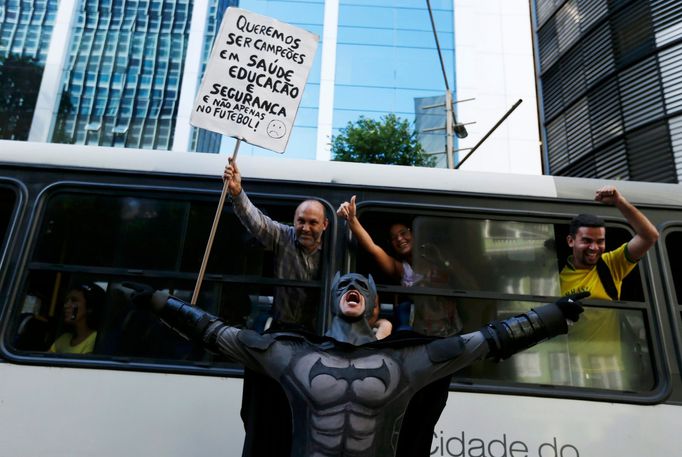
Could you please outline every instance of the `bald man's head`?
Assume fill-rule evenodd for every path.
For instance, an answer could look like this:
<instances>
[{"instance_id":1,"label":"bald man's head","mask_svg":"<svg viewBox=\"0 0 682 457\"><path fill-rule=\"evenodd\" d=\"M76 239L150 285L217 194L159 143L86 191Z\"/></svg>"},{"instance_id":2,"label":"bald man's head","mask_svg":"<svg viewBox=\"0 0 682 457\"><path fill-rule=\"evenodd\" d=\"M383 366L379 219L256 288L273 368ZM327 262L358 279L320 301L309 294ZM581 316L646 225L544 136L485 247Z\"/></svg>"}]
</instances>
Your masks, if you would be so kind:
<instances>
[{"instance_id":1,"label":"bald man's head","mask_svg":"<svg viewBox=\"0 0 682 457\"><path fill-rule=\"evenodd\" d=\"M318 200L304 200L297 208L294 217L294 224L297 240L306 251L311 252L318 248L321 244L323 234L328 225L328 221L325 214L325 208Z\"/></svg>"}]
</instances>

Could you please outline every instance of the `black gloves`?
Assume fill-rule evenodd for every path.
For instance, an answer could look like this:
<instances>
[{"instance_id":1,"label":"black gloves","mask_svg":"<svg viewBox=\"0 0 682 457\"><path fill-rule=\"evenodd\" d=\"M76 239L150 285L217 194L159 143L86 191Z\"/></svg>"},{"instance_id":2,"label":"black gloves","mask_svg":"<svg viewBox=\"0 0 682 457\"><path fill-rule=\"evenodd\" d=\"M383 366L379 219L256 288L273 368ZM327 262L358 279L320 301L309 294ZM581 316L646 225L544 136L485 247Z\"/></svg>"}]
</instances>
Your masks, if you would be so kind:
<instances>
[{"instance_id":1,"label":"black gloves","mask_svg":"<svg viewBox=\"0 0 682 457\"><path fill-rule=\"evenodd\" d=\"M586 298L590 296L590 292L582 292L570 295L561 298L554 303L561 311L566 319L576 323L579 319L579 316L584 310L580 303L580 299Z\"/></svg>"},{"instance_id":2,"label":"black gloves","mask_svg":"<svg viewBox=\"0 0 682 457\"><path fill-rule=\"evenodd\" d=\"M141 308L146 308L148 309L152 307L151 298L155 291L155 289L148 285L140 283L130 282L123 282L121 286L130 290L129 295L128 295L131 302L135 305Z\"/></svg>"}]
</instances>

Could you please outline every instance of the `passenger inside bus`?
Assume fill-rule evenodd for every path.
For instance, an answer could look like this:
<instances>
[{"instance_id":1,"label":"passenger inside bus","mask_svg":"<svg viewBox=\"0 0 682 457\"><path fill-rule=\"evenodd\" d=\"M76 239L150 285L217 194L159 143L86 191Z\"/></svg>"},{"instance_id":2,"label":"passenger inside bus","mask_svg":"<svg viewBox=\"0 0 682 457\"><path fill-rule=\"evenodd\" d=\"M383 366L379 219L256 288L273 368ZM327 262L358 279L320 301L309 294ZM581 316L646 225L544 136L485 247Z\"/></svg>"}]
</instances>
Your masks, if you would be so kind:
<instances>
[{"instance_id":1,"label":"passenger inside bus","mask_svg":"<svg viewBox=\"0 0 682 457\"><path fill-rule=\"evenodd\" d=\"M635 231L635 236L615 250L605 252L606 240L605 222L599 217L588 214L580 214L571 221L567 242L572 252L560 274L561 292L564 296L588 290L595 300L620 300L623 279L632 272L638 262L657 241L659 234L654 225L613 186L606 186L595 190L595 200L617 208ZM583 375L582 385L615 389L633 389L626 382L626 367L629 350L622 347L621 327L628 322L621 320L617 310L588 308L582 321L569 336L568 345L573 364L581 368Z\"/></svg>"},{"instance_id":2,"label":"passenger inside bus","mask_svg":"<svg viewBox=\"0 0 682 457\"><path fill-rule=\"evenodd\" d=\"M88 354L94 351L96 338L106 294L102 288L93 282L82 282L70 289L66 296L63 308L62 324L66 327L66 331L59 336L50 347L49 352L56 353L79 354Z\"/></svg>"},{"instance_id":3,"label":"passenger inside bus","mask_svg":"<svg viewBox=\"0 0 682 457\"><path fill-rule=\"evenodd\" d=\"M328 224L324 206L318 200L305 200L297 206L293 219L293 226L282 224L269 218L251 203L241 185L241 176L236 161L231 160L225 168L223 178L227 182L235 213L247 230L257 238L266 248L275 251L275 277L282 279L310 280L319 279L323 245L323 236ZM282 327L303 327L313 331L316 327L317 309L320 297L309 293L304 288L280 287L275 294L273 306L273 328Z\"/></svg>"},{"instance_id":4,"label":"passenger inside bus","mask_svg":"<svg viewBox=\"0 0 682 457\"><path fill-rule=\"evenodd\" d=\"M372 237L358 220L356 208L356 196L353 195L350 200L342 203L336 213L345 220L349 228L363 249L367 251L385 274L405 287L443 285L447 285L454 274L468 278L472 276L460 267L456 273L453 266L459 266L458 262L451 263L443 261L437 246L430 246L429 255L433 260L428 271L416 272L413 268L413 238L410 225L400 222L390 224L388 236L393 255L388 254L382 247L375 243ZM447 401L451 376L447 376L425 387L412 398L404 419L404 428L411 431L409 436L401 435L398 456L429 455L434 428ZM462 329L462 324L455 301L444 297L418 296L403 298L394 309L394 320L398 330L412 330L425 335L447 337L459 333Z\"/></svg>"}]
</instances>

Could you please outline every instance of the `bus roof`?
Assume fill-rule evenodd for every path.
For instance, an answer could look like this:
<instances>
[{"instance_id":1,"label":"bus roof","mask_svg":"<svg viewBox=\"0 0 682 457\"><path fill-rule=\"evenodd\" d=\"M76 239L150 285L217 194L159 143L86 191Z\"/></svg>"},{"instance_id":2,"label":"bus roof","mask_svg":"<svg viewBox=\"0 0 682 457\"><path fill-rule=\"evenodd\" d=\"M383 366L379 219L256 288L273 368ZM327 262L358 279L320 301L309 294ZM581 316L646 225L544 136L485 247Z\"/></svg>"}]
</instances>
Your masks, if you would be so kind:
<instances>
[{"instance_id":1,"label":"bus roof","mask_svg":"<svg viewBox=\"0 0 682 457\"><path fill-rule=\"evenodd\" d=\"M295 181L324 184L329 183L363 187L378 187L461 192L466 193L592 200L596 189L603 185L614 184L633 203L682 206L682 188L677 184L669 184L517 174L402 166L319 161L282 158L273 153L273 158L238 156L241 175L251 179ZM88 169L196 176L220 179L228 157L223 154L195 153L137 149L0 140L0 164Z\"/></svg>"}]
</instances>

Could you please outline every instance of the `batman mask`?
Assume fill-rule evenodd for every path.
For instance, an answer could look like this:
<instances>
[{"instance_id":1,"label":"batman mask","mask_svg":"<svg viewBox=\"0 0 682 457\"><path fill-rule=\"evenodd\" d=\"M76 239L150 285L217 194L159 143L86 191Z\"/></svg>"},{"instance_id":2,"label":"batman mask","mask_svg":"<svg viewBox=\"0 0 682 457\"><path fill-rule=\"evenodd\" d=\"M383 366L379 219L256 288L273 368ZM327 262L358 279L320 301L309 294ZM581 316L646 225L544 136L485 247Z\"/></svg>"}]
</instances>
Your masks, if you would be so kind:
<instances>
[{"instance_id":1,"label":"batman mask","mask_svg":"<svg viewBox=\"0 0 682 457\"><path fill-rule=\"evenodd\" d=\"M332 287L334 294L334 300L333 313L337 316L344 316L341 307L342 298L346 295L347 300L358 302L360 300L359 296L364 297L364 302L365 308L363 314L365 319L371 317L376 300L377 295L376 286L371 275L367 278L361 274L353 273L349 273L342 276L337 271ZM354 290L356 294L345 295Z\"/></svg>"},{"instance_id":2,"label":"batman mask","mask_svg":"<svg viewBox=\"0 0 682 457\"><path fill-rule=\"evenodd\" d=\"M342 276L337 272L332 286L333 294L332 323L327 335L332 337L339 341L345 342L356 345L360 345L376 340L374 333L367 323L374 310L377 296L376 287L371 274L368 278L356 273L350 273Z\"/></svg>"}]
</instances>

